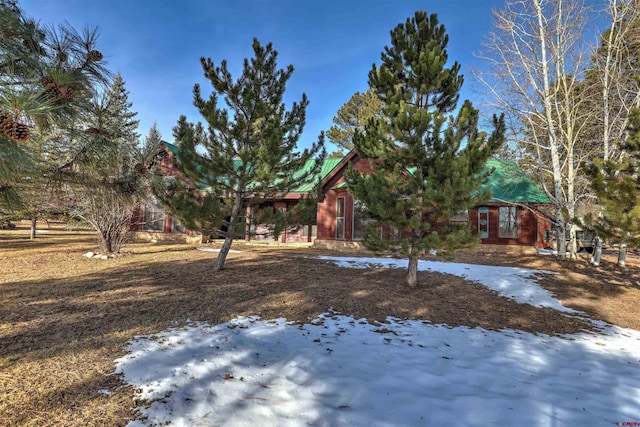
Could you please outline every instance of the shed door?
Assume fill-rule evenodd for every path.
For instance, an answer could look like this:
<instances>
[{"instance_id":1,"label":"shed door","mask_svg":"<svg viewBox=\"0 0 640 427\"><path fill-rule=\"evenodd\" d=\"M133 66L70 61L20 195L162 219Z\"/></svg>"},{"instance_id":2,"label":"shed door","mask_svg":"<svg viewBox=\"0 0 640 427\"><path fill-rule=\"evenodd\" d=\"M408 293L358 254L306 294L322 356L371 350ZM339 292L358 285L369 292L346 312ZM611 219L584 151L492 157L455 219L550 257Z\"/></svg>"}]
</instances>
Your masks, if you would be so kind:
<instances>
[{"instance_id":1,"label":"shed door","mask_svg":"<svg viewBox=\"0 0 640 427\"><path fill-rule=\"evenodd\" d=\"M478 207L478 233L481 239L487 239L489 236L489 207Z\"/></svg>"}]
</instances>

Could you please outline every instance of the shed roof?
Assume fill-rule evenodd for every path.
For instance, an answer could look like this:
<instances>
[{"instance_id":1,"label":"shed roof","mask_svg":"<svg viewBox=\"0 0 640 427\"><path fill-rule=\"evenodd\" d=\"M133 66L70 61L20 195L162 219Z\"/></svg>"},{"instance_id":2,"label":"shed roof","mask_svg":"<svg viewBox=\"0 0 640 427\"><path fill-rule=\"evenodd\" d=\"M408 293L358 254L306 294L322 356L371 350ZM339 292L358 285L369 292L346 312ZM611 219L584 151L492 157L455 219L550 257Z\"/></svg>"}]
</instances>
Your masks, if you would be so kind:
<instances>
[{"instance_id":1,"label":"shed roof","mask_svg":"<svg viewBox=\"0 0 640 427\"><path fill-rule=\"evenodd\" d=\"M494 172L489 176L489 181L483 189L489 187L492 194L491 202L528 203L550 203L550 199L546 194L532 179L525 175L524 171L513 161L500 159L501 160L491 159L487 161L486 168L493 168Z\"/></svg>"}]
</instances>

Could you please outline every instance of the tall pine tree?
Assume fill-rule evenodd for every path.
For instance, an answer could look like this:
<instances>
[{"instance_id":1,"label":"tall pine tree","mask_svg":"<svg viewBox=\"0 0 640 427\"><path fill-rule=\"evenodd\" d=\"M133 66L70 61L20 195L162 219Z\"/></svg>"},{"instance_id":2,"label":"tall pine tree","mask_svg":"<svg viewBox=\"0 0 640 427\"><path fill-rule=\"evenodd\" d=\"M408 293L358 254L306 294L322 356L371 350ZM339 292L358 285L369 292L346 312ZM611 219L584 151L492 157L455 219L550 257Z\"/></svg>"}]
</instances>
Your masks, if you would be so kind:
<instances>
[{"instance_id":1,"label":"tall pine tree","mask_svg":"<svg viewBox=\"0 0 640 427\"><path fill-rule=\"evenodd\" d=\"M147 169L141 148L138 143L136 112L132 111L124 81L118 73L106 92L93 98L92 107L85 116L85 130L68 165L65 178L72 202L70 209L72 214L83 219L95 229L101 250L108 253L119 252L126 239L133 210L146 196Z\"/></svg>"},{"instance_id":2,"label":"tall pine tree","mask_svg":"<svg viewBox=\"0 0 640 427\"><path fill-rule=\"evenodd\" d=\"M343 150L349 151L353 149L353 138L356 131L364 132L367 124L370 119L381 115L382 105L380 100L372 89L369 89L363 93L357 92L340 108L333 119L334 125L327 131L326 135L330 142L342 148L337 154L344 156Z\"/></svg>"},{"instance_id":3,"label":"tall pine tree","mask_svg":"<svg viewBox=\"0 0 640 427\"><path fill-rule=\"evenodd\" d=\"M303 130L308 101L304 93L300 102L294 102L288 111L283 101L286 85L293 72L293 65L283 69L277 69L277 52L270 43L263 47L255 38L253 44L254 58L244 60L241 77L234 81L224 59L217 67L210 58L200 60L205 76L212 83L213 91L207 100L202 97L199 84L194 87L194 103L206 121L208 128L187 122L183 116L173 132L180 149L176 155L176 165L188 182L170 181L167 186L156 192L174 215L178 216L187 227L205 229L211 225L219 225L224 216L226 237L215 264L215 271L223 269L226 257L239 228L246 223L246 208L250 198L263 198L283 193L315 177L325 154L323 136L312 147L301 152L297 151L297 142ZM221 209L225 203L228 210Z\"/></svg>"},{"instance_id":4,"label":"tall pine tree","mask_svg":"<svg viewBox=\"0 0 640 427\"><path fill-rule=\"evenodd\" d=\"M456 62L447 68L448 55L446 49L448 41L444 26L438 24L437 16L418 11L414 16L391 31L391 45L384 48L379 68L374 65L369 74L369 84L383 103L383 118L371 120L363 134L355 133L354 144L359 153L370 159L374 173L366 175L351 169L347 175L352 194L365 205L369 216L375 222L367 226L364 243L371 250L386 250L393 241L383 238L377 227L384 226L399 230L401 237L400 251L409 259L407 284L414 287L417 283L417 263L421 254L433 248L447 247L451 249L472 241L470 228L455 226L449 223L450 217L489 199L489 193L479 191L487 176L484 170L486 160L503 144L505 127L503 117L493 119L495 129L490 136L478 130L478 112L468 100L464 102L455 118L446 116L456 109L463 78L459 73L460 65Z\"/></svg>"}]
</instances>

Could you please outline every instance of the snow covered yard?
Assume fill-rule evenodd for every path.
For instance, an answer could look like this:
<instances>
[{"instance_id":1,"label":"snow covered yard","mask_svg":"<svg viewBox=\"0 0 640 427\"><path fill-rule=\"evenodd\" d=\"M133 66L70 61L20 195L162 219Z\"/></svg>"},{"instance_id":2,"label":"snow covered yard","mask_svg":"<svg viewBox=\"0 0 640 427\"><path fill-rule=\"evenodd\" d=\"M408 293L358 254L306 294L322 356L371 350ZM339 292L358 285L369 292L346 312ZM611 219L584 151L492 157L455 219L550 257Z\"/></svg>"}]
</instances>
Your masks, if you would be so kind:
<instances>
[{"instance_id":1,"label":"snow covered yard","mask_svg":"<svg viewBox=\"0 0 640 427\"><path fill-rule=\"evenodd\" d=\"M137 391L137 397L150 403L141 407L142 420L130 422L131 426L163 425L190 426L205 425L316 426L525 425L555 426L586 425L632 425L640 420L640 332L599 323L602 332L555 337L512 330L491 331L480 328L450 327L414 320L388 319L388 323L370 324L364 319L356 319L336 313L326 313L311 324L292 324L283 319L240 318L215 326L195 322L151 336L134 338L130 343L129 354L117 360L117 369ZM577 316L531 280L536 270L422 261L419 268L456 274L478 282L518 302L553 308ZM346 267L402 267L402 260L323 257Z\"/></svg>"}]
</instances>

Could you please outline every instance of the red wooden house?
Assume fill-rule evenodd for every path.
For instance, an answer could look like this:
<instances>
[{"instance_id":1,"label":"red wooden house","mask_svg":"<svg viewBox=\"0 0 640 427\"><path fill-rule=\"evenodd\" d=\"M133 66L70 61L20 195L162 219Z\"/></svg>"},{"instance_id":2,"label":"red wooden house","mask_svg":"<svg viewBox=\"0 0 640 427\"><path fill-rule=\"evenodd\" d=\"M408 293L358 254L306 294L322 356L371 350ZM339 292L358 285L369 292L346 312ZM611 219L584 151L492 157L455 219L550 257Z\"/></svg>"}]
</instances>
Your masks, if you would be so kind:
<instances>
[{"instance_id":1,"label":"red wooden house","mask_svg":"<svg viewBox=\"0 0 640 427\"><path fill-rule=\"evenodd\" d=\"M182 233L186 230L177 220L165 212L164 208L158 201L152 202L140 206L134 211L131 230L135 232L142 232L153 233L157 236L172 233ZM310 224L292 224L286 227L279 236L274 236L272 227L267 224L248 224L244 234L245 240L261 240L270 241L277 240L281 242L310 242L316 239L316 226L315 221ZM247 198L247 216L253 217L257 210L268 208L273 208L288 211L297 204L301 198L314 192L314 184L308 183L299 186L288 193L279 195L268 200L262 201L258 204L252 204ZM163 175L168 177L173 176L180 178L180 174L174 166L174 159L179 147L163 141L159 148L159 166ZM341 161L341 159L324 159L318 177L322 181ZM306 168L311 168L314 160L307 162Z\"/></svg>"},{"instance_id":2,"label":"red wooden house","mask_svg":"<svg viewBox=\"0 0 640 427\"><path fill-rule=\"evenodd\" d=\"M551 220L543 211L551 205L548 197L533 181L524 175L522 171L514 162L490 160L486 167L495 169L490 178L488 185L492 193L492 199L481 206L475 207L450 220L471 223L473 231L480 237L483 244L496 244L544 247L549 245L545 240L545 230L551 229ZM354 169L364 172L372 172L369 160L362 157L354 150L341 159L324 159L320 174L322 189L322 197L319 201L315 224L291 224L281 235L276 237L266 224L248 225L245 234L245 240L278 240L282 242L304 242L319 241L341 243L358 242L363 239L367 220L362 205L350 195L343 174L351 164ZM185 232L184 227L167 213L159 203L150 203L137 209L133 217L132 230L159 233ZM314 190L312 183L295 188L292 192L265 201L248 209L259 209L270 207L281 209L290 209L303 197ZM174 166L174 156L179 147L168 143L162 143L159 151L160 167L165 176L180 176Z\"/></svg>"},{"instance_id":3,"label":"red wooden house","mask_svg":"<svg viewBox=\"0 0 640 427\"><path fill-rule=\"evenodd\" d=\"M493 244L544 247L549 245L545 240L545 230L551 229L551 220L543 211L550 206L550 200L546 195L532 180L525 176L521 169L512 161L489 160L487 168L496 168L487 185L493 194L491 200L481 206L475 207L451 220L471 223L474 233L480 237L483 244ZM356 242L363 239L366 223L366 218L360 204L349 193L343 175L350 163L356 171L371 172L371 167L368 159L360 157L357 152L351 151L341 162L323 181L323 200L318 204L317 223L317 241Z\"/></svg>"}]
</instances>

